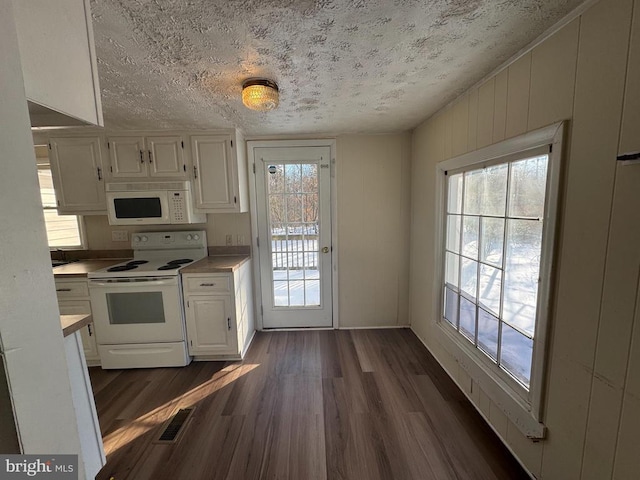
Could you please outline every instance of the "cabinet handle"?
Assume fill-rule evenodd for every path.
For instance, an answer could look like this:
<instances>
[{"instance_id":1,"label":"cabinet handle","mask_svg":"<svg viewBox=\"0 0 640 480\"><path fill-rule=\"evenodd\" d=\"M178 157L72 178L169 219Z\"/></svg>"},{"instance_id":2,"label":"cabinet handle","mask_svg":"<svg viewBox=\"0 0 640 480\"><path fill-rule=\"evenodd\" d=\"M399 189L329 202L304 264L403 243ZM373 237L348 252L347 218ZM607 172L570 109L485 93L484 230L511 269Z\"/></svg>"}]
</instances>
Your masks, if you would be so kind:
<instances>
[{"instance_id":1,"label":"cabinet handle","mask_svg":"<svg viewBox=\"0 0 640 480\"><path fill-rule=\"evenodd\" d=\"M144 162L143 154L143 150L141 150L139 151L140 155L140 159L142 165Z\"/></svg>"},{"instance_id":2,"label":"cabinet handle","mask_svg":"<svg viewBox=\"0 0 640 480\"><path fill-rule=\"evenodd\" d=\"M88 333L90 337L91 336L93 335L91 327L91 324L89 324L87 325L88 329Z\"/></svg>"},{"instance_id":3,"label":"cabinet handle","mask_svg":"<svg viewBox=\"0 0 640 480\"><path fill-rule=\"evenodd\" d=\"M102 169L99 167L97 167L97 172L98 180L101 181L102 179Z\"/></svg>"},{"instance_id":4,"label":"cabinet handle","mask_svg":"<svg viewBox=\"0 0 640 480\"><path fill-rule=\"evenodd\" d=\"M57 292L69 292L73 290L70 288L59 288L61 289L56 289Z\"/></svg>"},{"instance_id":5,"label":"cabinet handle","mask_svg":"<svg viewBox=\"0 0 640 480\"><path fill-rule=\"evenodd\" d=\"M200 286L203 287L212 287L216 285L215 283L201 283Z\"/></svg>"},{"instance_id":6,"label":"cabinet handle","mask_svg":"<svg viewBox=\"0 0 640 480\"><path fill-rule=\"evenodd\" d=\"M152 152L151 150L148 151L149 161L151 163L153 163L153 159Z\"/></svg>"},{"instance_id":7,"label":"cabinet handle","mask_svg":"<svg viewBox=\"0 0 640 480\"><path fill-rule=\"evenodd\" d=\"M230 318L227 319L228 326L228 330L231 330Z\"/></svg>"},{"instance_id":8,"label":"cabinet handle","mask_svg":"<svg viewBox=\"0 0 640 480\"><path fill-rule=\"evenodd\" d=\"M193 167L194 171L194 178L197 179L198 177L198 175L197 166L195 166Z\"/></svg>"}]
</instances>

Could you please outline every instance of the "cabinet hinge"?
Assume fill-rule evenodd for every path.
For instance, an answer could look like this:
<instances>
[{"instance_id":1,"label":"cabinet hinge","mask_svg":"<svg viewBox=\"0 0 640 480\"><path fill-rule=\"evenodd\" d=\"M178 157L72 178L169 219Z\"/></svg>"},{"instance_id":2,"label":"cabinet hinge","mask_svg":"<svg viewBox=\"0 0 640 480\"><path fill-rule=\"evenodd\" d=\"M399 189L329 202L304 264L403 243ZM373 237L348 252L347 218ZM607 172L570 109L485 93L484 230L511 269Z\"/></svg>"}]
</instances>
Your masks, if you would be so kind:
<instances>
[{"instance_id":1,"label":"cabinet hinge","mask_svg":"<svg viewBox=\"0 0 640 480\"><path fill-rule=\"evenodd\" d=\"M553 144L550 144L549 147L549 153L552 153L553 149Z\"/></svg>"},{"instance_id":2,"label":"cabinet hinge","mask_svg":"<svg viewBox=\"0 0 640 480\"><path fill-rule=\"evenodd\" d=\"M49 150L52 150L52 147L50 142L48 145L49 146Z\"/></svg>"},{"instance_id":3,"label":"cabinet hinge","mask_svg":"<svg viewBox=\"0 0 640 480\"><path fill-rule=\"evenodd\" d=\"M183 150L184 148L184 141L181 141L181 146Z\"/></svg>"}]
</instances>

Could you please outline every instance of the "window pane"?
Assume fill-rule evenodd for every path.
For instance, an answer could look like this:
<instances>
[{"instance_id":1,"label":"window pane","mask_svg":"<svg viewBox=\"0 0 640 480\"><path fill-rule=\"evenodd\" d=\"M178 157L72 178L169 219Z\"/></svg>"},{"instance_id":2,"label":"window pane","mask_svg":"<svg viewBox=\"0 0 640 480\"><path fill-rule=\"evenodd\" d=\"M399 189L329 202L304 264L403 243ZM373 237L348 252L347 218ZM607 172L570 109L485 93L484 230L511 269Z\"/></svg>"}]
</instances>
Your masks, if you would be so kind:
<instances>
[{"instance_id":1,"label":"window pane","mask_svg":"<svg viewBox=\"0 0 640 480\"><path fill-rule=\"evenodd\" d=\"M461 216L457 215L448 215L447 238L446 242L448 251L449 250L456 253L460 253L460 238L461 220Z\"/></svg>"},{"instance_id":2,"label":"window pane","mask_svg":"<svg viewBox=\"0 0 640 480\"><path fill-rule=\"evenodd\" d=\"M503 320L533 336L535 327L537 297L542 235L542 222L531 220L508 220L507 231L507 244L505 264L505 278L503 316Z\"/></svg>"},{"instance_id":3,"label":"window pane","mask_svg":"<svg viewBox=\"0 0 640 480\"><path fill-rule=\"evenodd\" d=\"M498 269L485 265L480 265L480 277L479 300L480 305L486 308L496 315L500 315L500 299L502 279L502 271Z\"/></svg>"},{"instance_id":4,"label":"window pane","mask_svg":"<svg viewBox=\"0 0 640 480\"><path fill-rule=\"evenodd\" d=\"M452 213L456 213L460 214L462 211L462 174L457 174L448 177L448 205L447 212Z\"/></svg>"},{"instance_id":5,"label":"window pane","mask_svg":"<svg viewBox=\"0 0 640 480\"><path fill-rule=\"evenodd\" d=\"M460 332L464 334L473 343L475 343L476 319L476 305L463 297L460 297Z\"/></svg>"},{"instance_id":6,"label":"window pane","mask_svg":"<svg viewBox=\"0 0 640 480\"><path fill-rule=\"evenodd\" d=\"M502 330L500 363L503 368L510 373L527 387L529 386L530 380L532 356L533 340L523 335L514 329L503 323Z\"/></svg>"},{"instance_id":7,"label":"window pane","mask_svg":"<svg viewBox=\"0 0 640 480\"><path fill-rule=\"evenodd\" d=\"M505 221L501 218L491 218L483 217L481 220L481 261L489 263L501 267L502 264L504 237L504 229Z\"/></svg>"},{"instance_id":8,"label":"window pane","mask_svg":"<svg viewBox=\"0 0 640 480\"><path fill-rule=\"evenodd\" d=\"M544 205L546 186L548 155L528 159L512 163L509 208L509 215L512 216L542 218L544 213Z\"/></svg>"},{"instance_id":9,"label":"window pane","mask_svg":"<svg viewBox=\"0 0 640 480\"><path fill-rule=\"evenodd\" d=\"M457 328L458 314L458 301L459 295L449 288L445 288L445 305L444 316L447 321Z\"/></svg>"},{"instance_id":10,"label":"window pane","mask_svg":"<svg viewBox=\"0 0 640 480\"><path fill-rule=\"evenodd\" d=\"M483 184L483 170L477 170L469 172L465 172L464 177L464 214L470 214L479 215L481 211L482 190Z\"/></svg>"},{"instance_id":11,"label":"window pane","mask_svg":"<svg viewBox=\"0 0 640 480\"><path fill-rule=\"evenodd\" d=\"M458 255L447 252L446 254L445 277L445 282L447 286L450 286L457 290L459 289L459 264L460 258Z\"/></svg>"},{"instance_id":12,"label":"window pane","mask_svg":"<svg viewBox=\"0 0 640 480\"><path fill-rule=\"evenodd\" d=\"M462 252L463 255L476 259L478 258L479 223L479 218L477 217L464 216L463 219Z\"/></svg>"},{"instance_id":13,"label":"window pane","mask_svg":"<svg viewBox=\"0 0 640 480\"><path fill-rule=\"evenodd\" d=\"M63 247L80 246L81 242L78 224L78 217L74 215L58 215L57 210L45 210L44 214L49 247Z\"/></svg>"},{"instance_id":14,"label":"window pane","mask_svg":"<svg viewBox=\"0 0 640 480\"><path fill-rule=\"evenodd\" d=\"M56 199L53 184L51 170L47 169L39 168L38 171L38 179L40 187L41 197L43 207L56 207Z\"/></svg>"},{"instance_id":15,"label":"window pane","mask_svg":"<svg viewBox=\"0 0 640 480\"><path fill-rule=\"evenodd\" d=\"M475 299L477 295L477 286L478 262L464 258L462 258L461 281L461 289L471 297Z\"/></svg>"},{"instance_id":16,"label":"window pane","mask_svg":"<svg viewBox=\"0 0 640 480\"><path fill-rule=\"evenodd\" d=\"M497 318L481 308L479 309L478 326L478 346L493 359L497 361L497 348L498 338L499 320Z\"/></svg>"},{"instance_id":17,"label":"window pane","mask_svg":"<svg viewBox=\"0 0 640 480\"><path fill-rule=\"evenodd\" d=\"M481 214L486 215L491 215L504 216L506 205L506 195L507 185L508 167L507 163L486 168L483 171L483 182L481 206Z\"/></svg>"}]
</instances>

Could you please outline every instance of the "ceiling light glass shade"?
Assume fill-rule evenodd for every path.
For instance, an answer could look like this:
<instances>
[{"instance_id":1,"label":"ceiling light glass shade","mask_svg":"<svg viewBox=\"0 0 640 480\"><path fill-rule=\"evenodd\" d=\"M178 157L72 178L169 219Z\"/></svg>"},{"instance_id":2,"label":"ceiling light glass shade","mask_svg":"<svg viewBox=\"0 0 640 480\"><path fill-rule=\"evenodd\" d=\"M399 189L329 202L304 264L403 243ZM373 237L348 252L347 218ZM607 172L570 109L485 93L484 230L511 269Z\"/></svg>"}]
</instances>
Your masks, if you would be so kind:
<instances>
[{"instance_id":1,"label":"ceiling light glass shade","mask_svg":"<svg viewBox=\"0 0 640 480\"><path fill-rule=\"evenodd\" d=\"M279 103L279 95L278 86L272 81L264 79L254 79L243 82L242 99L244 105L250 109L260 111L268 111L276 108Z\"/></svg>"}]
</instances>

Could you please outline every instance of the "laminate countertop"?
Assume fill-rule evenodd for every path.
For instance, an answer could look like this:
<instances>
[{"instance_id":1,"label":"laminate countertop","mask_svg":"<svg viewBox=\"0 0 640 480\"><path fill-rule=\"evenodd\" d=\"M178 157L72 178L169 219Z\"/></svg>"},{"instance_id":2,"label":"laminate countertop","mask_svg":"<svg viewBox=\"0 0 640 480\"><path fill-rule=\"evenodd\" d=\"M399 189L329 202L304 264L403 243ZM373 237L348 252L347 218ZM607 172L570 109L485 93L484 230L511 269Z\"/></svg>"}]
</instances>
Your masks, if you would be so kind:
<instances>
[{"instance_id":1,"label":"laminate countertop","mask_svg":"<svg viewBox=\"0 0 640 480\"><path fill-rule=\"evenodd\" d=\"M66 337L74 333L85 326L92 322L92 314L74 314L72 315L60 315L61 326L63 331L63 336Z\"/></svg>"},{"instance_id":2,"label":"laminate countertop","mask_svg":"<svg viewBox=\"0 0 640 480\"><path fill-rule=\"evenodd\" d=\"M85 277L90 273L122 262L128 259L91 259L89 260L81 260L53 268L54 278L60 278Z\"/></svg>"},{"instance_id":3,"label":"laminate countertop","mask_svg":"<svg viewBox=\"0 0 640 480\"><path fill-rule=\"evenodd\" d=\"M206 273L228 273L237 270L241 265L250 260L250 255L216 255L206 257L180 270L181 274Z\"/></svg>"}]
</instances>

